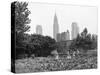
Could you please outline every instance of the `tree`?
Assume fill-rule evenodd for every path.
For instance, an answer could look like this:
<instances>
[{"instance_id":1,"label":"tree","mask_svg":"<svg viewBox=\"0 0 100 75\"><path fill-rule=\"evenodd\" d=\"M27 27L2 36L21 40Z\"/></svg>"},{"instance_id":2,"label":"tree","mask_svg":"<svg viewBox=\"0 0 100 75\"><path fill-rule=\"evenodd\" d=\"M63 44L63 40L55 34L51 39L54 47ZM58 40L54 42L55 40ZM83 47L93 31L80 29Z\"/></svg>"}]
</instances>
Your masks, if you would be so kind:
<instances>
[{"instance_id":1,"label":"tree","mask_svg":"<svg viewBox=\"0 0 100 75\"><path fill-rule=\"evenodd\" d=\"M82 34L78 34L77 38L73 40L73 41L70 47L71 50L75 50L80 49L84 51L85 52L89 51L87 50L95 49L97 44L96 43L96 42L92 40L96 38L95 37L89 33L88 32L87 28L86 27L83 31L83 32L80 33Z\"/></svg>"},{"instance_id":2,"label":"tree","mask_svg":"<svg viewBox=\"0 0 100 75\"><path fill-rule=\"evenodd\" d=\"M25 42L23 42L25 38L24 35L25 32L29 31L30 26L27 25L30 23L30 19L28 17L30 13L30 12L27 7L28 5L29 4L25 2L21 2L15 1L16 2L12 2L11 5L11 17L13 21L12 22L11 30L12 30L11 33L14 34L15 34L16 39L15 37L16 43L16 56L20 54L20 53L24 53L26 49L25 45L24 47ZM15 30L12 29L14 29L15 27Z\"/></svg>"},{"instance_id":3,"label":"tree","mask_svg":"<svg viewBox=\"0 0 100 75\"><path fill-rule=\"evenodd\" d=\"M26 25L30 23L30 19L28 17L30 13L30 12L27 7L28 5L28 3L24 2L16 2L15 5L15 22L16 30L15 30L18 34L19 32L23 33L29 30L30 26Z\"/></svg>"},{"instance_id":4,"label":"tree","mask_svg":"<svg viewBox=\"0 0 100 75\"><path fill-rule=\"evenodd\" d=\"M88 32L87 28L85 28L81 34L81 37L84 38L86 37Z\"/></svg>"},{"instance_id":5,"label":"tree","mask_svg":"<svg viewBox=\"0 0 100 75\"><path fill-rule=\"evenodd\" d=\"M92 47L93 49L97 49L97 35L95 34L93 34L91 40L92 38Z\"/></svg>"},{"instance_id":6,"label":"tree","mask_svg":"<svg viewBox=\"0 0 100 75\"><path fill-rule=\"evenodd\" d=\"M55 49L55 45L56 41L50 37L48 36L36 35L32 34L34 35L31 35L31 40L30 40L28 45L27 43L27 52L29 55L30 56L32 55L30 54L35 54L35 56L47 56L51 54L51 51Z\"/></svg>"}]
</instances>

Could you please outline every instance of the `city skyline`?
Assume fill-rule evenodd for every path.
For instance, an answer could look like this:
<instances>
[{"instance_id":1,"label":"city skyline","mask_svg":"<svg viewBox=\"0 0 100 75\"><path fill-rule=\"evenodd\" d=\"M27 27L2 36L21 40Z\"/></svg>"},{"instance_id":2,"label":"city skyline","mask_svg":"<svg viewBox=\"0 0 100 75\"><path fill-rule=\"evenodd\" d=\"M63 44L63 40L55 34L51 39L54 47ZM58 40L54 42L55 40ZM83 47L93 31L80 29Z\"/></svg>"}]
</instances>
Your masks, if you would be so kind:
<instances>
[{"instance_id":1,"label":"city skyline","mask_svg":"<svg viewBox=\"0 0 100 75\"><path fill-rule=\"evenodd\" d=\"M62 41L75 39L79 33L79 28L77 23L76 22L72 22L72 27L71 30L72 30L70 33L68 29L65 31L61 33L59 33L59 27L58 20L56 14L56 12L54 18L53 31L53 38L57 41ZM36 34L43 35L42 30L43 32L42 27L41 25L37 25L36 28ZM71 35L69 34L71 33ZM73 38L70 38L71 37Z\"/></svg>"},{"instance_id":2,"label":"city skyline","mask_svg":"<svg viewBox=\"0 0 100 75\"><path fill-rule=\"evenodd\" d=\"M28 17L31 19L31 23L29 24L31 27L30 32L28 32L32 34L37 32L35 32L36 25L42 25L43 33L43 35L48 36L54 37L53 36L53 30L54 16L56 12L56 14L58 19L59 25L59 33L64 32L68 29L70 33L70 35L72 35L71 33L72 29L71 31L71 26L72 22L77 22L80 30L79 29L79 33L82 32L85 27L87 28L89 33L93 34L97 34L97 8L95 7L85 7L65 5L56 5L50 4L52 5L45 4L39 3L41 4L35 3L29 3L29 6L28 7L31 12L30 16Z\"/></svg>"}]
</instances>

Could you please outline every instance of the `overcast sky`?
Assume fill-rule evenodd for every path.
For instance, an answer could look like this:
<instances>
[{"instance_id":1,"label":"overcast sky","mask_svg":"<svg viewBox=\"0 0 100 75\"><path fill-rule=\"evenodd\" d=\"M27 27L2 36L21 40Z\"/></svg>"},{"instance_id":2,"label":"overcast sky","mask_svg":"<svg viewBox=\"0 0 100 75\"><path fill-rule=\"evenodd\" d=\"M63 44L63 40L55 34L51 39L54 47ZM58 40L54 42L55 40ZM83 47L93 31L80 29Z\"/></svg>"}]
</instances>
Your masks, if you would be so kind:
<instances>
[{"instance_id":1,"label":"overcast sky","mask_svg":"<svg viewBox=\"0 0 100 75\"><path fill-rule=\"evenodd\" d=\"M77 22L79 27L79 32L82 32L85 27L87 27L89 33L96 34L97 34L97 15L98 17L97 12L97 8L95 7L80 6L72 5L54 4L38 3L29 3L28 7L31 12L30 16L28 17L31 19L31 23L29 25L31 26L30 31L30 33L36 33L36 27L37 25L41 25L43 30L43 35L48 35L52 37L53 37L53 30L54 16L56 12L56 14L58 19L59 27L59 32L63 32L68 30L67 29L69 30L71 36L71 26L72 22Z\"/></svg>"}]
</instances>

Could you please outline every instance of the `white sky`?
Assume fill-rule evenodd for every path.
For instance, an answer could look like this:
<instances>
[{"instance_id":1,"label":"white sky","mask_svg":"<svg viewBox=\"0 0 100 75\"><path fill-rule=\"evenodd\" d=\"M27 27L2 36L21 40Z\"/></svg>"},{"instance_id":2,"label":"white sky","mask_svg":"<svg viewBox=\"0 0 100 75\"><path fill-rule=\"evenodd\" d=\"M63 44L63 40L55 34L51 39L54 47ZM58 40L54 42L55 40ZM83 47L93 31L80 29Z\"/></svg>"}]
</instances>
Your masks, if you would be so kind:
<instances>
[{"instance_id":1,"label":"white sky","mask_svg":"<svg viewBox=\"0 0 100 75\"><path fill-rule=\"evenodd\" d=\"M40 25L42 26L43 34L44 35L48 35L52 37L53 37L53 30L54 16L56 12L56 14L58 19L59 27L59 32L63 32L68 30L67 29L69 30L71 36L71 26L72 22L77 22L79 27L79 31L82 32L85 27L87 27L89 33L93 34L97 34L97 23L98 25L97 21L98 22L97 18L98 20L97 8L95 7L78 6L72 5L64 5L66 4L62 5L63 4L59 5L42 3L29 3L28 7L31 12L30 16L28 17L31 19L31 23L29 25L31 26L30 31L30 33L36 33L36 25Z\"/></svg>"}]
</instances>

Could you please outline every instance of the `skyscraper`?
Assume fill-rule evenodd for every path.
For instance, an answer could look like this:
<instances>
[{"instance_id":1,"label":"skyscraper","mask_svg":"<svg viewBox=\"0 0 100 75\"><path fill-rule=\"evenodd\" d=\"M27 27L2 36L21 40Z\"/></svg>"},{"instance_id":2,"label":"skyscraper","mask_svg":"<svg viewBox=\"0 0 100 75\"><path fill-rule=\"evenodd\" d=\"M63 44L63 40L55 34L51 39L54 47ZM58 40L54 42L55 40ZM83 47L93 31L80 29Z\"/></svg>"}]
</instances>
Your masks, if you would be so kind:
<instances>
[{"instance_id":1,"label":"skyscraper","mask_svg":"<svg viewBox=\"0 0 100 75\"><path fill-rule=\"evenodd\" d=\"M58 33L57 36L57 42L70 40L70 36L69 31L68 29L66 32Z\"/></svg>"},{"instance_id":2,"label":"skyscraper","mask_svg":"<svg viewBox=\"0 0 100 75\"><path fill-rule=\"evenodd\" d=\"M56 14L55 14L54 18L53 31L53 36L56 41L57 41L57 35L59 32L59 27L58 20Z\"/></svg>"},{"instance_id":3,"label":"skyscraper","mask_svg":"<svg viewBox=\"0 0 100 75\"><path fill-rule=\"evenodd\" d=\"M36 28L36 34L38 34L42 35L42 26L41 25L37 25Z\"/></svg>"},{"instance_id":4,"label":"skyscraper","mask_svg":"<svg viewBox=\"0 0 100 75\"><path fill-rule=\"evenodd\" d=\"M67 38L66 33L67 32L62 32L61 35L61 41L66 41L66 36Z\"/></svg>"},{"instance_id":5,"label":"skyscraper","mask_svg":"<svg viewBox=\"0 0 100 75\"><path fill-rule=\"evenodd\" d=\"M73 22L72 25L72 34L71 32L72 36L72 39L75 39L77 36L79 32L79 28L77 22Z\"/></svg>"},{"instance_id":6,"label":"skyscraper","mask_svg":"<svg viewBox=\"0 0 100 75\"><path fill-rule=\"evenodd\" d=\"M66 35L66 40L70 40L70 35L69 30L67 30Z\"/></svg>"},{"instance_id":7,"label":"skyscraper","mask_svg":"<svg viewBox=\"0 0 100 75\"><path fill-rule=\"evenodd\" d=\"M61 33L58 33L57 36L57 42L60 42L61 40Z\"/></svg>"}]
</instances>

